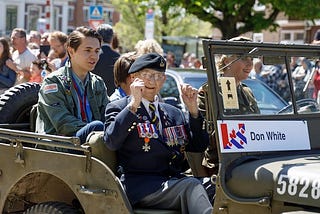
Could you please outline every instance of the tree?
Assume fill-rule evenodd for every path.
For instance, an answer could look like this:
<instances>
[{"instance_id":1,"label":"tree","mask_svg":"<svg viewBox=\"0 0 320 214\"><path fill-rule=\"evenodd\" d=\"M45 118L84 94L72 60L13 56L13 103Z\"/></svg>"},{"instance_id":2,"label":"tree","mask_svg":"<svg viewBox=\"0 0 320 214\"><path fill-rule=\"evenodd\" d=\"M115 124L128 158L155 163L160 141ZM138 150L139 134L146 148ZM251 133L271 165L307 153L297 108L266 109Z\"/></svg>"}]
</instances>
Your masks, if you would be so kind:
<instances>
[{"instance_id":1,"label":"tree","mask_svg":"<svg viewBox=\"0 0 320 214\"><path fill-rule=\"evenodd\" d=\"M152 9L155 14L155 28L154 37L160 44L167 42L162 40L162 36L202 36L206 37L211 35L211 31L212 27L210 23L202 21L192 14L187 14L185 9L180 7L177 5L172 5L165 0L154 1L134 0L113 0L112 3L117 10L121 13L121 20L114 26L121 44L125 49L124 51L133 50L134 45L140 40L144 40L145 22L145 16L148 9Z\"/></svg>"},{"instance_id":2,"label":"tree","mask_svg":"<svg viewBox=\"0 0 320 214\"><path fill-rule=\"evenodd\" d=\"M224 39L228 39L248 32L260 32L263 30L275 31L278 26L275 22L277 16L280 12L284 12L288 16L299 20L320 18L320 3L316 0L305 0L301 1L291 0L259 0L260 4L255 0L172 0L166 5L175 5L186 9L187 12L196 16L200 19L211 23L216 28L220 29ZM260 6L264 6L264 10L255 10L256 6Z\"/></svg>"}]
</instances>

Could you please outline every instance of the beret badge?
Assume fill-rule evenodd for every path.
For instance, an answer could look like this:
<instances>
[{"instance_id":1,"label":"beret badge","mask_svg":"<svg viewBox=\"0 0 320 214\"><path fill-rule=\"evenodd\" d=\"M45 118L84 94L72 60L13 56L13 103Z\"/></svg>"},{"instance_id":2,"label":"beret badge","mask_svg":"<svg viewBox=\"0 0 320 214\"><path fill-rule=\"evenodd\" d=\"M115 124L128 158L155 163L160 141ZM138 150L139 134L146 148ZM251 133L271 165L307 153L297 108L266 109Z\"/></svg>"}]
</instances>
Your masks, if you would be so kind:
<instances>
[{"instance_id":1,"label":"beret badge","mask_svg":"<svg viewBox=\"0 0 320 214\"><path fill-rule=\"evenodd\" d=\"M159 65L161 66L159 67L165 67L165 63L162 58Z\"/></svg>"}]
</instances>

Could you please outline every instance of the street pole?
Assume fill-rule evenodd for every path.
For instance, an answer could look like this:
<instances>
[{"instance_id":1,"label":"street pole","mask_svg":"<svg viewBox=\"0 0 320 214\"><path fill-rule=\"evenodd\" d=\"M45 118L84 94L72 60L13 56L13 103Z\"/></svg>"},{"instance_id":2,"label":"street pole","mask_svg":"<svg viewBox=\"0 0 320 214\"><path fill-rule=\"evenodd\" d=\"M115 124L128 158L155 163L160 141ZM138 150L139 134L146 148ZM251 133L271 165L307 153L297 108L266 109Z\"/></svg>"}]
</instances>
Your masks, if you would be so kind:
<instances>
[{"instance_id":1,"label":"street pole","mask_svg":"<svg viewBox=\"0 0 320 214\"><path fill-rule=\"evenodd\" d=\"M51 8L50 4L50 0L46 0L46 10L45 8L46 14L46 31L50 31L50 21L51 23L50 18L50 10L51 12L50 6Z\"/></svg>"},{"instance_id":2,"label":"street pole","mask_svg":"<svg viewBox=\"0 0 320 214\"><path fill-rule=\"evenodd\" d=\"M49 27L50 31L51 32L52 32L54 27L54 0L48 0L51 1L50 6L50 15L51 13L50 18L50 29Z\"/></svg>"}]
</instances>

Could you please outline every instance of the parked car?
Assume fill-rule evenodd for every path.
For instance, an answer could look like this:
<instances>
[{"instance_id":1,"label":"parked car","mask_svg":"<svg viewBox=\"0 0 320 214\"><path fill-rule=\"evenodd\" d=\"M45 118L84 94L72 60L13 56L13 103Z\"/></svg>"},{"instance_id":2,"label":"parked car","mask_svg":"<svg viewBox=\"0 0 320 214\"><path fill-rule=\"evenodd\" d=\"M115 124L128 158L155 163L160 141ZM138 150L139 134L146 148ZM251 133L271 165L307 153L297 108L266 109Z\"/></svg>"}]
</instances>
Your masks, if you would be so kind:
<instances>
[{"instance_id":1,"label":"parked car","mask_svg":"<svg viewBox=\"0 0 320 214\"><path fill-rule=\"evenodd\" d=\"M175 69L177 70L168 69L166 72L166 76L167 78L160 92L162 99L166 102L174 105L182 109L186 116L187 110L184 105L180 96L181 92L179 85L183 83L187 83L198 89L207 81L207 74L205 70L195 69ZM258 104L261 114L276 114L282 109L289 105L285 100L268 86L260 80L254 79L248 79L243 81L243 83L250 87L253 92Z\"/></svg>"}]
</instances>

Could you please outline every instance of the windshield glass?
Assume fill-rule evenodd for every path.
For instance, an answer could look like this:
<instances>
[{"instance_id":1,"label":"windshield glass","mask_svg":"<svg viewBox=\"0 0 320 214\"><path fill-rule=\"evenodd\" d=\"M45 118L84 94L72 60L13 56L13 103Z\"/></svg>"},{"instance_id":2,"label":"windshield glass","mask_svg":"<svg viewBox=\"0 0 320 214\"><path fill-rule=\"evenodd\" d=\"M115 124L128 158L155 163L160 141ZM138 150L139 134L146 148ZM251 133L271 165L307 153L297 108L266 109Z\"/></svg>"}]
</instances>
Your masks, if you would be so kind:
<instances>
[{"instance_id":1,"label":"windshield glass","mask_svg":"<svg viewBox=\"0 0 320 214\"><path fill-rule=\"evenodd\" d=\"M221 93L221 104L225 115L239 115L250 114L254 115L261 114L294 114L295 112L299 114L306 114L319 112L320 82L319 56L314 56L310 53L306 52L298 55L293 55L294 52L287 53L280 51L276 53L261 47L250 47L244 46L240 48L236 46L233 48L228 49L221 47L215 47L215 52L211 55L215 62L216 71ZM292 105L293 101L295 106Z\"/></svg>"},{"instance_id":2,"label":"windshield glass","mask_svg":"<svg viewBox=\"0 0 320 214\"><path fill-rule=\"evenodd\" d=\"M184 77L184 82L188 84L189 84L195 88L199 89L207 80L207 78L203 77L186 77L185 79Z\"/></svg>"}]
</instances>

